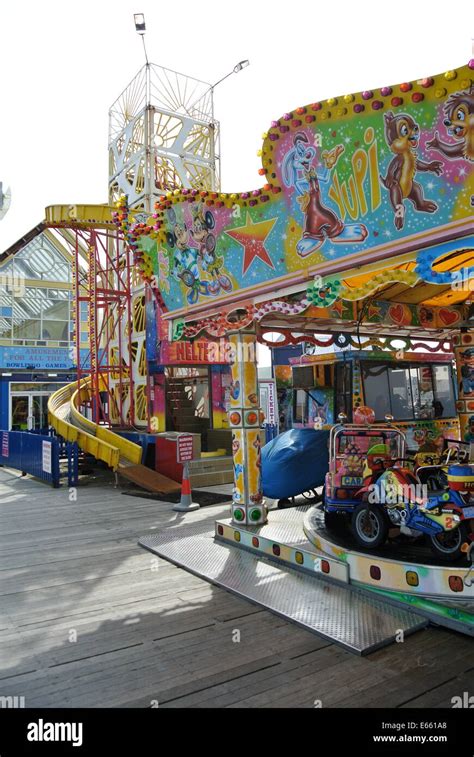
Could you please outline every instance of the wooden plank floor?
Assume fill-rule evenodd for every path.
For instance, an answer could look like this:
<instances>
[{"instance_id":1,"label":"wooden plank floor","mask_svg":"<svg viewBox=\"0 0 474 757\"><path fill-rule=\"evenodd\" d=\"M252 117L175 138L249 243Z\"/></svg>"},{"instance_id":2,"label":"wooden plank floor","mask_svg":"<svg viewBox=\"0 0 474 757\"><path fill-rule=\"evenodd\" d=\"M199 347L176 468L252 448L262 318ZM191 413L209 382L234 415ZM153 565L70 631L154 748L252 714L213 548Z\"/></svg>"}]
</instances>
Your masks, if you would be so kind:
<instances>
[{"instance_id":1,"label":"wooden plank floor","mask_svg":"<svg viewBox=\"0 0 474 757\"><path fill-rule=\"evenodd\" d=\"M28 707L149 707L157 704L161 707L313 707L318 699L324 707L428 707L449 707L451 698L468 690L474 667L472 639L433 627L362 659L160 559L137 546L138 537L180 522L183 517L165 503L122 495L108 474L77 489L77 501L70 501L67 488L54 490L39 482L0 467L0 696L24 696ZM209 507L187 516L212 521L229 508Z\"/></svg>"}]
</instances>

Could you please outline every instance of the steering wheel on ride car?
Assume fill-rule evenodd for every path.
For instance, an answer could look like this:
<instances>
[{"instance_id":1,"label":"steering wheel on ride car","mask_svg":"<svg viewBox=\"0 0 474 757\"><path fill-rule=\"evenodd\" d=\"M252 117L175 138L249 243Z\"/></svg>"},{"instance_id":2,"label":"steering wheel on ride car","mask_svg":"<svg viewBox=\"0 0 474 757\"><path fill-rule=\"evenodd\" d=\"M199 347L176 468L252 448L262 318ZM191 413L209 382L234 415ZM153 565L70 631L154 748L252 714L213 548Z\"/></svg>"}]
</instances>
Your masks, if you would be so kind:
<instances>
[{"instance_id":1,"label":"steering wheel on ride car","mask_svg":"<svg viewBox=\"0 0 474 757\"><path fill-rule=\"evenodd\" d=\"M371 454L368 458L368 465L371 470L374 470L375 466L380 466L384 470L391 466L392 460L389 455L377 456L373 456Z\"/></svg>"},{"instance_id":2,"label":"steering wheel on ride car","mask_svg":"<svg viewBox=\"0 0 474 757\"><path fill-rule=\"evenodd\" d=\"M413 464L415 463L415 459L414 458L402 457L397 457L392 460L394 466L397 462L405 462Z\"/></svg>"}]
</instances>

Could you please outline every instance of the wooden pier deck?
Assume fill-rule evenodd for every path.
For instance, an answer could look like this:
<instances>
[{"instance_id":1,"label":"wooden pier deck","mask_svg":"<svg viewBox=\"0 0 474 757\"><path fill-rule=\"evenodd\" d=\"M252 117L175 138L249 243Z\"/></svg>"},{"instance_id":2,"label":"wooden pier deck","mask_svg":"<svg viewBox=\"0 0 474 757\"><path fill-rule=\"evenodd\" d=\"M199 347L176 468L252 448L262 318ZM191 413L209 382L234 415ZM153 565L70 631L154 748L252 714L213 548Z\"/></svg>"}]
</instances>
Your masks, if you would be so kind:
<instances>
[{"instance_id":1,"label":"wooden pier deck","mask_svg":"<svg viewBox=\"0 0 474 757\"><path fill-rule=\"evenodd\" d=\"M32 479L0 467L0 696L23 696L28 707L310 707L320 700L323 707L451 707L451 698L471 689L474 664L472 640L452 632L430 627L363 659L188 573L137 547L137 538L183 518L166 503L123 495L106 472L96 482L78 487L76 500L69 501L68 488L54 489ZM228 511L228 506L207 507L186 517L212 520ZM240 642L234 641L239 630Z\"/></svg>"}]
</instances>

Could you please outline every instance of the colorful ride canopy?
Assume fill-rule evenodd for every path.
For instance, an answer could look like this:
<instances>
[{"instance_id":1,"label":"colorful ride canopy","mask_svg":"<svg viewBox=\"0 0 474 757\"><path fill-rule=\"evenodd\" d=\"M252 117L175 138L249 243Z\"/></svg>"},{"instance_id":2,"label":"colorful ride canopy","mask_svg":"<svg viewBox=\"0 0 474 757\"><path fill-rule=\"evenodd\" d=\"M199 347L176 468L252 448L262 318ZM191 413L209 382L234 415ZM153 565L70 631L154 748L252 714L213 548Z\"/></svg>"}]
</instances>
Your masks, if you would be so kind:
<instances>
[{"instance_id":1,"label":"colorful ride canopy","mask_svg":"<svg viewBox=\"0 0 474 757\"><path fill-rule=\"evenodd\" d=\"M474 229L474 60L466 66L433 77L330 99L295 109L272 122L261 151L265 184L261 189L233 194L183 189L168 195L158 202L155 217L129 228L144 277L160 292L168 311L178 317L226 304L307 281L316 273L332 274L413 252L412 260L417 261L418 250L425 248L422 264L416 267L411 286L436 270L436 254L426 256L426 247L456 239L463 250L462 238Z\"/></svg>"}]
</instances>

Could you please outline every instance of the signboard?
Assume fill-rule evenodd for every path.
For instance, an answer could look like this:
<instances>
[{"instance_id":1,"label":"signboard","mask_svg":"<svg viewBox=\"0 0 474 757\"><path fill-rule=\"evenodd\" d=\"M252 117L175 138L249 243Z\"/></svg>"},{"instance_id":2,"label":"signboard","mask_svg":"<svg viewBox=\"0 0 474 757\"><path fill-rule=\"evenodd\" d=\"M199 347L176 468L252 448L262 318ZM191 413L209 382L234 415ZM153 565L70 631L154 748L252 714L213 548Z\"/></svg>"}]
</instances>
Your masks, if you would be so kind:
<instances>
[{"instance_id":1,"label":"signboard","mask_svg":"<svg viewBox=\"0 0 474 757\"><path fill-rule=\"evenodd\" d=\"M394 255L394 251L419 250L415 275L433 283L444 283L432 252L422 243L433 239L436 230L451 234L464 223L468 228L473 216L472 191L474 173L472 135L467 126L472 106L472 69L467 66L431 77L306 104L272 122L264 138L262 149L263 188L228 195L184 189L158 204L158 235L151 225L138 241L169 312L186 315L194 309L219 309L222 303L276 289L276 285L305 279L305 271L330 270L338 260L346 268ZM328 296L336 298L341 282L333 280ZM402 166L409 166L409 178L400 179ZM312 304L321 304L316 295ZM453 242L460 249L465 243Z\"/></svg>"},{"instance_id":2,"label":"signboard","mask_svg":"<svg viewBox=\"0 0 474 757\"><path fill-rule=\"evenodd\" d=\"M187 365L191 364L204 365L208 364L212 365L229 363L229 353L228 340L221 338L216 341L212 341L204 339L198 339L192 342L181 340L170 342L166 340L162 341L160 347L160 355L159 362L163 365Z\"/></svg>"},{"instance_id":3,"label":"signboard","mask_svg":"<svg viewBox=\"0 0 474 757\"><path fill-rule=\"evenodd\" d=\"M2 432L2 444L1 448L2 452L1 451L2 457L8 458L9 456L9 436L8 432Z\"/></svg>"},{"instance_id":4,"label":"signboard","mask_svg":"<svg viewBox=\"0 0 474 757\"><path fill-rule=\"evenodd\" d=\"M193 459L193 436L189 434L180 434L177 439L177 463L184 463L189 461Z\"/></svg>"},{"instance_id":5,"label":"signboard","mask_svg":"<svg viewBox=\"0 0 474 757\"><path fill-rule=\"evenodd\" d=\"M363 477L353 476L342 476L341 479L341 484L344 486L362 486L363 484Z\"/></svg>"},{"instance_id":6,"label":"signboard","mask_svg":"<svg viewBox=\"0 0 474 757\"><path fill-rule=\"evenodd\" d=\"M5 369L59 369L68 370L72 368L74 364L75 350L70 351L67 347L61 348L33 347L20 346L12 347L0 346L0 365ZM88 363L88 350L81 349L81 360L83 367L87 367Z\"/></svg>"},{"instance_id":7,"label":"signboard","mask_svg":"<svg viewBox=\"0 0 474 757\"><path fill-rule=\"evenodd\" d=\"M52 442L47 441L43 441L42 446L42 468L43 472L51 474L52 472Z\"/></svg>"},{"instance_id":8,"label":"signboard","mask_svg":"<svg viewBox=\"0 0 474 757\"><path fill-rule=\"evenodd\" d=\"M278 415L276 389L276 383L274 379L269 379L265 380L259 380L260 407L264 414L266 423L278 425Z\"/></svg>"}]
</instances>

